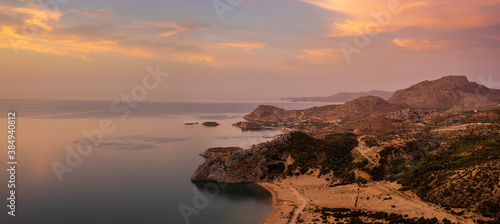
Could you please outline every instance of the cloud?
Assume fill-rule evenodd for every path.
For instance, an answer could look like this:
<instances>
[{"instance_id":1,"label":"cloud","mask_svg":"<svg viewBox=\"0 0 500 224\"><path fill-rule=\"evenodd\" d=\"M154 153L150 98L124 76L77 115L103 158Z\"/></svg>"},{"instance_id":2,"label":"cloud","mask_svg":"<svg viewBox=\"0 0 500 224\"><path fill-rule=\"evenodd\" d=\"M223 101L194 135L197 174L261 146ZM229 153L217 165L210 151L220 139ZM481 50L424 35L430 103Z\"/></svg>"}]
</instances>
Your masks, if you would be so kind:
<instances>
[{"instance_id":1,"label":"cloud","mask_svg":"<svg viewBox=\"0 0 500 224\"><path fill-rule=\"evenodd\" d=\"M100 39L113 38L113 32L116 28L114 25L108 24L90 25L92 24L77 24L77 25L59 28L55 28L50 34L56 38L63 36L76 38L81 39L93 40Z\"/></svg>"},{"instance_id":2,"label":"cloud","mask_svg":"<svg viewBox=\"0 0 500 224\"><path fill-rule=\"evenodd\" d=\"M303 50L302 53L303 53L300 57L306 64L311 65L329 65L333 63L341 60L344 59L344 58L342 50L329 48L325 48L327 49L313 49Z\"/></svg>"},{"instance_id":3,"label":"cloud","mask_svg":"<svg viewBox=\"0 0 500 224\"><path fill-rule=\"evenodd\" d=\"M109 8L102 8L94 10L86 8L82 9L70 9L69 12L83 16L94 19L101 19L109 22L110 21L127 21L124 19L119 18L114 15L115 13L113 9Z\"/></svg>"},{"instance_id":4,"label":"cloud","mask_svg":"<svg viewBox=\"0 0 500 224\"><path fill-rule=\"evenodd\" d=\"M56 55L67 56L89 60L91 60L87 54L94 53L99 53L112 52L137 57L152 57L152 53L146 50L138 48L130 48L120 45L117 41L102 39L104 40L88 41L84 41L77 39L55 39L53 38L49 39L41 37L31 37L19 34L12 27L1 26L0 36L7 37L0 40L0 48L10 48L14 46L19 49L24 49L31 50L42 53L47 53Z\"/></svg>"},{"instance_id":5,"label":"cloud","mask_svg":"<svg viewBox=\"0 0 500 224\"><path fill-rule=\"evenodd\" d=\"M238 48L242 49L247 50L259 49L264 47L267 45L264 43L252 41L243 41L241 42L224 42L216 43L214 46L214 48Z\"/></svg>"},{"instance_id":6,"label":"cloud","mask_svg":"<svg viewBox=\"0 0 500 224\"><path fill-rule=\"evenodd\" d=\"M131 28L142 30L153 30L157 32L157 37L166 37L178 34L187 31L195 30L204 29L208 27L208 25L199 23L194 21L189 21L180 23L170 22L162 22L140 21L135 21Z\"/></svg>"},{"instance_id":7,"label":"cloud","mask_svg":"<svg viewBox=\"0 0 500 224\"><path fill-rule=\"evenodd\" d=\"M222 69L225 65L234 63L234 59L228 59L230 58L224 59L224 58L213 53L205 52L193 53L187 52L183 52L185 53L178 53L173 56L169 59L175 62L182 63L201 65L205 65L217 68Z\"/></svg>"},{"instance_id":8,"label":"cloud","mask_svg":"<svg viewBox=\"0 0 500 224\"><path fill-rule=\"evenodd\" d=\"M318 67L329 66L339 61L345 60L344 57L343 51L339 49L327 48L321 49L310 49L302 50L296 57L296 59L288 60L279 60L271 62L273 66L286 69L297 66L304 67Z\"/></svg>"},{"instance_id":9,"label":"cloud","mask_svg":"<svg viewBox=\"0 0 500 224\"><path fill-rule=\"evenodd\" d=\"M455 43L451 42L441 41L432 40L429 38L396 38L391 41L396 45L399 46L411 51L419 51L440 50L448 49Z\"/></svg>"},{"instance_id":10,"label":"cloud","mask_svg":"<svg viewBox=\"0 0 500 224\"><path fill-rule=\"evenodd\" d=\"M343 20L339 21L337 20L332 22L331 29L328 34L330 36L352 36L357 35L361 32L366 33L371 33L371 29L367 31L367 25L373 29L376 24L380 25L376 30L380 32L390 32L409 27L419 27L425 30L432 31L447 31L494 25L500 23L500 18L496 15L500 8L500 0L478 0L474 1L462 0L455 0L433 1L429 0L408 2L404 1L375 0L369 2L361 0L340 1L334 0L299 0L343 15ZM385 17L386 12L391 12L391 8L398 9L389 14L390 18ZM392 6L390 2L396 2L397 5Z\"/></svg>"},{"instance_id":11,"label":"cloud","mask_svg":"<svg viewBox=\"0 0 500 224\"><path fill-rule=\"evenodd\" d=\"M52 30L52 26L47 25L52 21L59 21L62 16L63 16L62 12L58 11L49 10L45 9L40 5L32 3L28 3L26 7L17 7L4 5L0 5L0 10L1 14L12 17L22 18L24 25L29 26L34 26L48 31Z\"/></svg>"}]
</instances>

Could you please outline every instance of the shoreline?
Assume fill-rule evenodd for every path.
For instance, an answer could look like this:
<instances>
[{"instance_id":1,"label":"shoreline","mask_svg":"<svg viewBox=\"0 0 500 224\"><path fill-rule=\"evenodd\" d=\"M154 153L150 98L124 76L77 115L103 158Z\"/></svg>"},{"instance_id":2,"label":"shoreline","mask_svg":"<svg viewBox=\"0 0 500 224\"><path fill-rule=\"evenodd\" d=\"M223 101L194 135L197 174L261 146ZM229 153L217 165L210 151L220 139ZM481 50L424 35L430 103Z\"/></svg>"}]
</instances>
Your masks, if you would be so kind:
<instances>
[{"instance_id":1,"label":"shoreline","mask_svg":"<svg viewBox=\"0 0 500 224\"><path fill-rule=\"evenodd\" d=\"M299 209L297 209L297 205L300 201L295 200L295 194L292 189L282 187L278 184L266 182L259 183L255 183L264 188L272 194L273 207L273 211L267 216L265 220L260 223L263 224L271 224L269 223L278 224L284 224L289 223L289 219L296 218L296 214Z\"/></svg>"},{"instance_id":2,"label":"shoreline","mask_svg":"<svg viewBox=\"0 0 500 224\"><path fill-rule=\"evenodd\" d=\"M276 192L269 187L268 186L266 183L255 183L258 185L262 187L267 190L267 191L271 193L272 197L272 203L273 211L269 214L266 216L265 220L260 223L262 224L269 223L270 219L271 221L272 216L277 210L277 199Z\"/></svg>"}]
</instances>

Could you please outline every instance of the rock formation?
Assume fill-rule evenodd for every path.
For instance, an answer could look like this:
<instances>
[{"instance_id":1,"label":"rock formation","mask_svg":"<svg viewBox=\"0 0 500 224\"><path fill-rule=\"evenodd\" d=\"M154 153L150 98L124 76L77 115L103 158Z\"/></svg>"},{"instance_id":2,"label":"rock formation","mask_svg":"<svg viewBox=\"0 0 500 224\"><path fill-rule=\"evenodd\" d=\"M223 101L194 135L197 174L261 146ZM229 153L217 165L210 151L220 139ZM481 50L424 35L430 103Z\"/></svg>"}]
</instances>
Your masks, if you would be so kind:
<instances>
[{"instance_id":1,"label":"rock formation","mask_svg":"<svg viewBox=\"0 0 500 224\"><path fill-rule=\"evenodd\" d=\"M244 149L236 147L218 148L212 148L208 149L200 155L206 159L204 163L200 165L191 178L192 181L211 181L227 183L251 183L263 181L267 168L268 162L265 157L266 152L275 146L283 144L290 138L290 133L282 135L271 141L255 145L248 149Z\"/></svg>"},{"instance_id":2,"label":"rock formation","mask_svg":"<svg viewBox=\"0 0 500 224\"><path fill-rule=\"evenodd\" d=\"M221 125L216 122L205 122L203 123L202 124L202 125L207 126L214 127L219 125Z\"/></svg>"}]
</instances>

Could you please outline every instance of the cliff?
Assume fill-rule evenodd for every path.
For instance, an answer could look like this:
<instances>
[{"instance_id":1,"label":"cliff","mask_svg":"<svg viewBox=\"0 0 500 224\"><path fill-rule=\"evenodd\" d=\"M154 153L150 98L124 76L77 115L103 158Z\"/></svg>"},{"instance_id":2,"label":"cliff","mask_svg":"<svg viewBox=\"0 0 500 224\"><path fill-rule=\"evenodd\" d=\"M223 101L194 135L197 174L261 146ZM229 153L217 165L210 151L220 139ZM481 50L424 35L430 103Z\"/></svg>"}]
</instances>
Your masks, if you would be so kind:
<instances>
[{"instance_id":1,"label":"cliff","mask_svg":"<svg viewBox=\"0 0 500 224\"><path fill-rule=\"evenodd\" d=\"M286 143L290 137L290 133L286 133L271 141L255 145L248 149L244 149L236 147L218 148L212 148L208 149L200 155L206 159L197 169L190 179L193 181L210 181L226 183L252 183L259 182L265 179L266 173L269 170L268 165L273 163L273 161L266 159L265 154L271 149L278 145L282 145Z\"/></svg>"}]
</instances>

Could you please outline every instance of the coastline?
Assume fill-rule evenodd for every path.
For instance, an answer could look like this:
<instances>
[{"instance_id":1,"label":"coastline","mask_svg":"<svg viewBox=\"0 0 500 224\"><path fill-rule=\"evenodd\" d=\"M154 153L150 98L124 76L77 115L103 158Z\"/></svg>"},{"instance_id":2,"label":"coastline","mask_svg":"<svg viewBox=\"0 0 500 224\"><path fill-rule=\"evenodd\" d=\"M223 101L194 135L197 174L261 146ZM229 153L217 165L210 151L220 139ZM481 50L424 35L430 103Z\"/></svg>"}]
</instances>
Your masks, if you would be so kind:
<instances>
[{"instance_id":1,"label":"coastline","mask_svg":"<svg viewBox=\"0 0 500 224\"><path fill-rule=\"evenodd\" d=\"M439 206L422 201L415 195L410 192L404 192L398 191L398 184L384 181L380 182L374 182L363 185L353 184L338 186L332 186L324 179L308 175L302 175L300 176L272 182L267 182L255 183L266 189L272 194L273 206L273 210L261 224L278 224L295 223L298 218L302 219L306 222L321 218L320 214L311 210L317 207L338 208L346 208L356 210L375 211L400 214L418 218L420 217L431 218L436 217L440 220L446 218L456 223L473 223L472 220L461 217L454 216ZM336 223L333 217L329 222ZM284 218L285 214L289 218Z\"/></svg>"},{"instance_id":2,"label":"coastline","mask_svg":"<svg viewBox=\"0 0 500 224\"><path fill-rule=\"evenodd\" d=\"M292 192L286 192L287 190L280 189L279 185L272 183L256 183L261 186L267 190L272 194L273 207L273 211L267 216L265 220L260 223L263 224L271 224L269 223L278 224L286 224L292 216L292 212L294 215L297 211L296 205L297 201L294 200ZM287 217L289 218L285 218L285 214Z\"/></svg>"},{"instance_id":3,"label":"coastline","mask_svg":"<svg viewBox=\"0 0 500 224\"><path fill-rule=\"evenodd\" d=\"M269 185L269 183L261 182L263 183L255 183L257 184L265 189L269 192L271 193L272 197L272 201L273 211L266 217L264 221L261 222L261 224L268 223L272 218L273 214L275 214L278 208L277 207L277 194Z\"/></svg>"}]
</instances>

